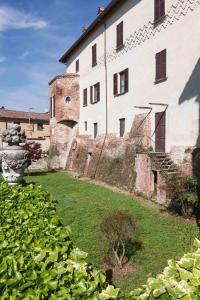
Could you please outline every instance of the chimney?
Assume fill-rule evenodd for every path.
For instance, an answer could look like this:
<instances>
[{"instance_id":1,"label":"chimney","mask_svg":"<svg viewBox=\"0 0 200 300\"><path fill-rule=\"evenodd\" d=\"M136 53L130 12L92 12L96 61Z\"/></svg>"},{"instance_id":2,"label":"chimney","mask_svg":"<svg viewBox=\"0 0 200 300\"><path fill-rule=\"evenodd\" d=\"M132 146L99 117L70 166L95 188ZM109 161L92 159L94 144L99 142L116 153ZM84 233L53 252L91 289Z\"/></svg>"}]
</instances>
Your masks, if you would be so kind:
<instances>
[{"instance_id":1,"label":"chimney","mask_svg":"<svg viewBox=\"0 0 200 300\"><path fill-rule=\"evenodd\" d=\"M104 12L105 8L103 7L98 7L97 15L99 15Z\"/></svg>"},{"instance_id":2,"label":"chimney","mask_svg":"<svg viewBox=\"0 0 200 300\"><path fill-rule=\"evenodd\" d=\"M84 26L82 30L83 34L84 33L87 31L88 27L86 26Z\"/></svg>"}]
</instances>

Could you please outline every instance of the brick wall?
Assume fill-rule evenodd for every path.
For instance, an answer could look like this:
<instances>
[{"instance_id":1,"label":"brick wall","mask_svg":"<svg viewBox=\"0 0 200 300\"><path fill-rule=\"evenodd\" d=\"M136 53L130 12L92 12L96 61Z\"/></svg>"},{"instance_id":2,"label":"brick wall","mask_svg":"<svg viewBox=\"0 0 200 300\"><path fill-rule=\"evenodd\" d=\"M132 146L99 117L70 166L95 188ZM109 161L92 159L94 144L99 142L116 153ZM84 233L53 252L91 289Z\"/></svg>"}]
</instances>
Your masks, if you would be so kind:
<instances>
[{"instance_id":1,"label":"brick wall","mask_svg":"<svg viewBox=\"0 0 200 300\"><path fill-rule=\"evenodd\" d=\"M79 118L79 75L75 74L67 74L63 75L56 76L49 84L50 88L50 102L53 96L55 99L55 116L51 116L50 122L51 142L51 146L56 146L58 153L59 153L60 165L63 168L65 168L67 162L68 154L71 148L72 143L74 138L77 134ZM70 97L71 101L69 102L66 101L66 97ZM51 102L50 105L51 108Z\"/></svg>"}]
</instances>

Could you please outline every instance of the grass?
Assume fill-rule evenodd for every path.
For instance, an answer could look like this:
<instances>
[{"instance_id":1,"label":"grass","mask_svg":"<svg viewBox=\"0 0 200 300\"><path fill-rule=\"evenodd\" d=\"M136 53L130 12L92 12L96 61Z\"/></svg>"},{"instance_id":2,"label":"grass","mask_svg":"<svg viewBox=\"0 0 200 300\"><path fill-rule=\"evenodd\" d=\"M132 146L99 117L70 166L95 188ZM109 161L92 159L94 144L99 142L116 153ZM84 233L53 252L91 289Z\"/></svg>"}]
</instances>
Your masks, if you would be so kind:
<instances>
[{"instance_id":1,"label":"grass","mask_svg":"<svg viewBox=\"0 0 200 300\"><path fill-rule=\"evenodd\" d=\"M62 219L65 225L70 225L72 230L74 243L80 248L88 253L88 261L99 267L100 263L100 258L96 250L96 240L98 228L102 218L105 214L114 209L123 209L133 214L137 221L138 226L135 237L142 244L142 248L136 252L132 259L139 267L138 273L114 281L115 285L127 291L144 284L149 275L155 275L162 270L167 263L167 260L171 258L178 258L184 253L183 236L190 238L190 234L193 235L197 232L195 225L188 224L175 218L164 216L154 209L143 205L132 197L113 192L105 188L86 182L74 179L65 173L44 173L40 172L35 176L29 176L28 181L40 182L58 201L58 212Z\"/></svg>"}]
</instances>

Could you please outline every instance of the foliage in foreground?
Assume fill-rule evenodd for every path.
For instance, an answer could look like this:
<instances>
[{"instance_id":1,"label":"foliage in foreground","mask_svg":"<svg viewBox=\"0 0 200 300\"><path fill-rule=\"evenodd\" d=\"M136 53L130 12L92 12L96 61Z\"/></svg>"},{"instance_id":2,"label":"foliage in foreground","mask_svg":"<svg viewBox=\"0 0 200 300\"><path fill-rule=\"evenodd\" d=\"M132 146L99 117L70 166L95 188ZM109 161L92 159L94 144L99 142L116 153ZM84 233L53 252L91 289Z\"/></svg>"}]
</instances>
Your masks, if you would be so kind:
<instances>
[{"instance_id":1,"label":"foliage in foreground","mask_svg":"<svg viewBox=\"0 0 200 300\"><path fill-rule=\"evenodd\" d=\"M0 186L0 299L7 299L11 300L18 299L71 299L111 299L118 294L118 290L109 285L105 291L106 285L104 274L88 265L85 261L87 254L74 247L70 238L70 232L69 228L63 226L57 216L56 209L56 204L49 194L43 190L40 186L32 185L25 186L9 187L5 183Z\"/></svg>"},{"instance_id":2,"label":"foliage in foreground","mask_svg":"<svg viewBox=\"0 0 200 300\"><path fill-rule=\"evenodd\" d=\"M156 278L149 278L146 285L141 288L135 290L129 294L130 298L128 299L143 300L152 300L156 299L163 300L168 300L172 299L177 300L177 299L186 300L200 300L200 241L196 239L195 240L194 246L197 247L197 251L186 254L178 261L172 260L168 261L168 266L164 269L163 273L159 274Z\"/></svg>"},{"instance_id":3,"label":"foliage in foreground","mask_svg":"<svg viewBox=\"0 0 200 300\"><path fill-rule=\"evenodd\" d=\"M163 272L155 278L149 278L147 284L137 289L126 295L122 295L119 290L111 286L107 286L104 274L88 265L85 261L87 254L74 247L70 238L70 232L69 228L63 226L57 216L56 209L56 202L40 186L34 185L30 185L23 187L8 187L5 183L0 186L0 299L8 300L26 299L24 300L57 299L62 300L67 299L104 300L108 299L133 300L151 300L155 299L164 300L172 299L193 300L200 300L200 241L195 240L196 251L184 255L180 261L169 261L167 266Z\"/></svg>"}]
</instances>

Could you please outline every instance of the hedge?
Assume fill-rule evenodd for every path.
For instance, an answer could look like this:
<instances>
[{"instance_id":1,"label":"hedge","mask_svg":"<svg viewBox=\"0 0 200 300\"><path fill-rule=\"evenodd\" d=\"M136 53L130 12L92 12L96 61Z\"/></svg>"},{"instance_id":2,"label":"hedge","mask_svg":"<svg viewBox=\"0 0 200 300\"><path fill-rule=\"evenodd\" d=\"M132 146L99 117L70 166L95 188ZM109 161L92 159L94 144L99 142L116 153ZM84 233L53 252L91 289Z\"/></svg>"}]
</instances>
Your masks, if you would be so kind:
<instances>
[{"instance_id":1,"label":"hedge","mask_svg":"<svg viewBox=\"0 0 200 300\"><path fill-rule=\"evenodd\" d=\"M9 187L5 182L0 187L0 299L5 300L16 300L20 299L31 300L44 300L48 299L55 300L74 300L72 299L97 300L117 299L124 300L152 300L156 299L163 300L173 299L192 300L200 300L200 241L195 240L196 251L184 255L179 261L170 260L164 271L155 278L149 278L145 285L125 295L118 289L107 284L105 274L86 263L87 254L74 246L71 239L70 227L64 227L57 215L56 208L56 203L50 195L38 185L31 184L24 186Z\"/></svg>"}]
</instances>

